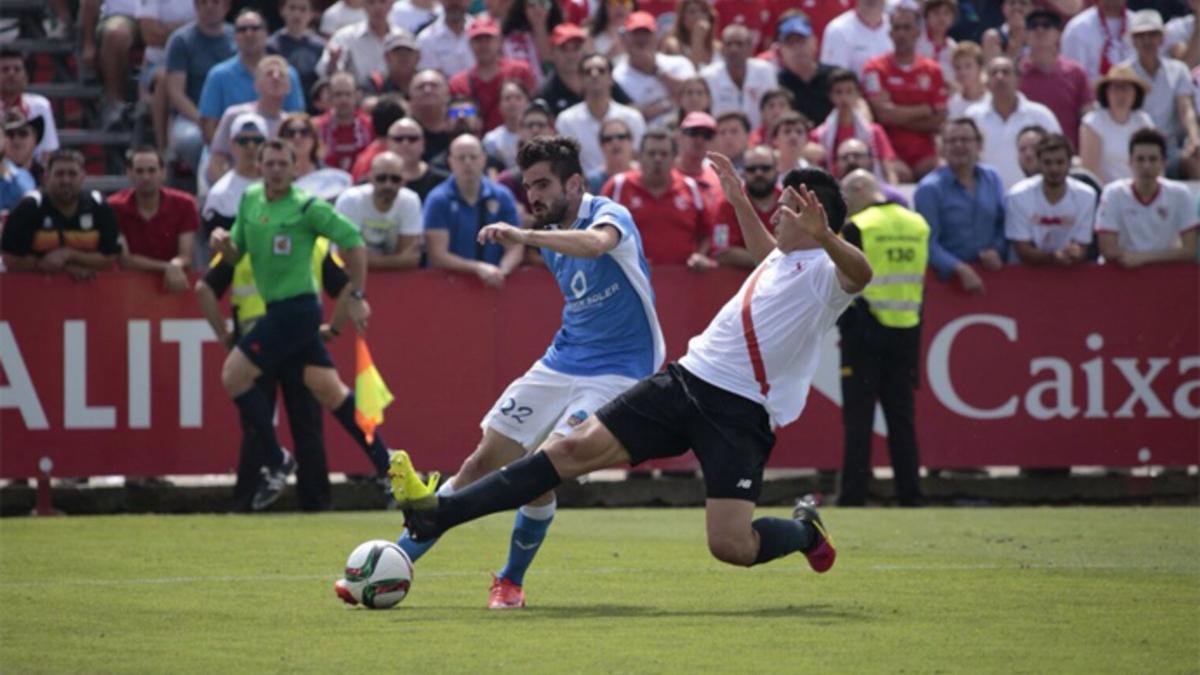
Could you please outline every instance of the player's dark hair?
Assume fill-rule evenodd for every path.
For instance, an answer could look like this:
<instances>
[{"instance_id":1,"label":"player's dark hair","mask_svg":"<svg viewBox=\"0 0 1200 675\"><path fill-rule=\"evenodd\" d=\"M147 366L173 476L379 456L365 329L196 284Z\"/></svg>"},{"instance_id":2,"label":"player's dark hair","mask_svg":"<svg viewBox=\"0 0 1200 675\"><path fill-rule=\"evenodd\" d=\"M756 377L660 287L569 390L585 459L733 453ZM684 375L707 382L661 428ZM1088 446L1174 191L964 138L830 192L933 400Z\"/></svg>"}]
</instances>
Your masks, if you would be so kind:
<instances>
[{"instance_id":1,"label":"player's dark hair","mask_svg":"<svg viewBox=\"0 0 1200 675\"><path fill-rule=\"evenodd\" d=\"M1067 137L1062 134L1056 133L1049 133L1043 137L1036 146L1035 150L1037 157L1041 157L1045 154L1060 150L1065 151L1069 161L1073 154L1073 149Z\"/></svg>"},{"instance_id":2,"label":"player's dark hair","mask_svg":"<svg viewBox=\"0 0 1200 675\"><path fill-rule=\"evenodd\" d=\"M557 135L535 137L522 145L517 156L518 166L522 172L526 172L533 166L541 162L549 162L551 172L564 184L573 175L584 175L580 160L580 145L575 139Z\"/></svg>"},{"instance_id":3,"label":"player's dark hair","mask_svg":"<svg viewBox=\"0 0 1200 675\"><path fill-rule=\"evenodd\" d=\"M1162 133L1155 129L1150 127L1145 127L1135 132L1130 138L1128 146L1130 155L1133 153L1135 146L1144 144L1149 145L1155 145L1159 147L1164 158L1167 156L1167 142L1166 138Z\"/></svg>"},{"instance_id":4,"label":"player's dark hair","mask_svg":"<svg viewBox=\"0 0 1200 675\"><path fill-rule=\"evenodd\" d=\"M156 146L148 144L138 144L128 149L125 154L126 164L131 165L134 157L141 154L151 154L155 156L161 169L166 166L162 154Z\"/></svg>"},{"instance_id":5,"label":"player's dark hair","mask_svg":"<svg viewBox=\"0 0 1200 675\"><path fill-rule=\"evenodd\" d=\"M391 93L379 97L371 113L372 126L377 137L385 137L394 122L407 116L407 111L404 100L399 94Z\"/></svg>"},{"instance_id":6,"label":"player's dark hair","mask_svg":"<svg viewBox=\"0 0 1200 675\"><path fill-rule=\"evenodd\" d=\"M836 233L840 231L847 215L847 206L838 181L830 174L822 169L814 168L806 168L790 170L783 179L784 188L790 187L797 190L801 184L816 194L826 213L830 229Z\"/></svg>"}]
</instances>

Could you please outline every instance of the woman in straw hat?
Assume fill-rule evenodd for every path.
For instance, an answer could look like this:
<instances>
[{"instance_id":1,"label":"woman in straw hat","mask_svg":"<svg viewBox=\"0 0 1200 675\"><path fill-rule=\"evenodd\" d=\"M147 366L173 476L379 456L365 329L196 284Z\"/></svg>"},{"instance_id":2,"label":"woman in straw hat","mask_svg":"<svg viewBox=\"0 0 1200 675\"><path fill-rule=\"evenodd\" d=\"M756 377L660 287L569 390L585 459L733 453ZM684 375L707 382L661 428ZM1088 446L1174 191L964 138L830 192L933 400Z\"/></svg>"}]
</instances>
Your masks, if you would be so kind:
<instances>
[{"instance_id":1,"label":"woman in straw hat","mask_svg":"<svg viewBox=\"0 0 1200 675\"><path fill-rule=\"evenodd\" d=\"M1096 97L1099 107L1086 114L1083 118L1080 132L1080 156L1083 166L1093 173L1105 184L1131 175L1128 160L1128 141L1132 134L1141 128L1154 126L1151 117L1141 108L1149 87L1128 65L1119 65L1111 68L1096 84Z\"/></svg>"}]
</instances>

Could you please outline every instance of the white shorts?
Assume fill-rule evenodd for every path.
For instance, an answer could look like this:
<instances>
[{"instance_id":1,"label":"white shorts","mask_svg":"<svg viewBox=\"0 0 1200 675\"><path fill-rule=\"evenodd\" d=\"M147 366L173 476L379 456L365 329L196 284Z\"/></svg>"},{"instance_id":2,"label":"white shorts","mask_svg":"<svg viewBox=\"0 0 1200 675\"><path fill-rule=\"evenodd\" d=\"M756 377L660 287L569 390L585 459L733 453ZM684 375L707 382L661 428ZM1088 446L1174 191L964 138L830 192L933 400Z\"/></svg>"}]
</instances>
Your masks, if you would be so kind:
<instances>
[{"instance_id":1,"label":"white shorts","mask_svg":"<svg viewBox=\"0 0 1200 675\"><path fill-rule=\"evenodd\" d=\"M490 428L516 441L530 451L535 450L551 433L565 435L594 413L597 409L637 383L636 379L615 375L583 376L568 375L550 369L538 361L522 376L510 384L481 422L482 430Z\"/></svg>"}]
</instances>

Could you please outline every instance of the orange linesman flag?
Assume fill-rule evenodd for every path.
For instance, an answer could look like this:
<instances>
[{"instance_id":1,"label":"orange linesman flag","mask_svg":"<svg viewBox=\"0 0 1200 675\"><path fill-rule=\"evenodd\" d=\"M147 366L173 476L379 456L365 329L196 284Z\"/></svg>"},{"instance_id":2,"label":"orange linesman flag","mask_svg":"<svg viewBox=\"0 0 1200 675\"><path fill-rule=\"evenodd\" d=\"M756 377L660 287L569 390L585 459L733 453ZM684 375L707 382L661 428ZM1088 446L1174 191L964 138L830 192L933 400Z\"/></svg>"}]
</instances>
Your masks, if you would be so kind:
<instances>
[{"instance_id":1,"label":"orange linesman flag","mask_svg":"<svg viewBox=\"0 0 1200 675\"><path fill-rule=\"evenodd\" d=\"M375 429L384 422L384 410L395 400L373 362L365 339L360 334L356 339L356 368L355 389L356 403L355 418L357 423L362 430L368 442L373 442Z\"/></svg>"}]
</instances>

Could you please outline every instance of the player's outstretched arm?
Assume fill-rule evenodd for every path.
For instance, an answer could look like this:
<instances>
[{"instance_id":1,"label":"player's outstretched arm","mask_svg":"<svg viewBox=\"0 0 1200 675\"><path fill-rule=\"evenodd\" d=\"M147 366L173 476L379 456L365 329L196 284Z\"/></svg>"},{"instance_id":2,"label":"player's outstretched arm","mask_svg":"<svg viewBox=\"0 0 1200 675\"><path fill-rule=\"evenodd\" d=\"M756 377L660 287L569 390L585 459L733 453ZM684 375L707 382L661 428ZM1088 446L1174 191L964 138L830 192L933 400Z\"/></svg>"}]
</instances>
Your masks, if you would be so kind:
<instances>
[{"instance_id":1,"label":"player's outstretched arm","mask_svg":"<svg viewBox=\"0 0 1200 675\"><path fill-rule=\"evenodd\" d=\"M518 228L506 223L498 223L487 226L480 231L478 238L481 243L492 241L507 245L519 244L551 249L556 252L567 256L581 258L596 258L613 249L620 241L620 235L615 226L600 223L584 230L531 230Z\"/></svg>"},{"instance_id":2,"label":"player's outstretched arm","mask_svg":"<svg viewBox=\"0 0 1200 675\"><path fill-rule=\"evenodd\" d=\"M801 184L798 192L789 186L780 201L779 218L795 219L797 225L818 242L830 257L835 265L839 282L843 290L849 293L858 293L870 282L873 274L871 267L865 255L856 247L842 239L829 227L827 214L816 195ZM800 210L794 211L785 204L798 204Z\"/></svg>"},{"instance_id":3,"label":"player's outstretched arm","mask_svg":"<svg viewBox=\"0 0 1200 675\"><path fill-rule=\"evenodd\" d=\"M716 152L708 152L708 157L718 175L725 197L734 208L747 250L757 264L767 257L776 246L776 240L761 222L744 190L731 161L723 154Z\"/></svg>"}]
</instances>

